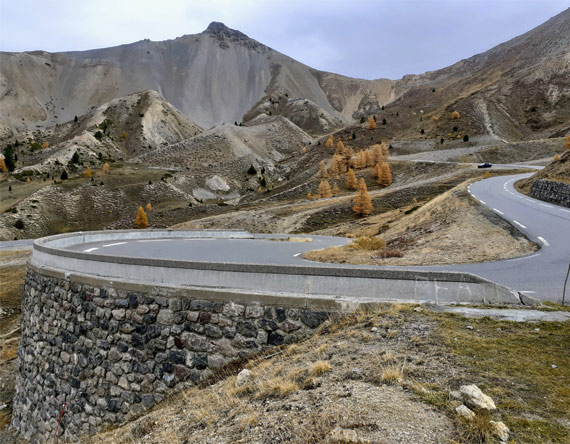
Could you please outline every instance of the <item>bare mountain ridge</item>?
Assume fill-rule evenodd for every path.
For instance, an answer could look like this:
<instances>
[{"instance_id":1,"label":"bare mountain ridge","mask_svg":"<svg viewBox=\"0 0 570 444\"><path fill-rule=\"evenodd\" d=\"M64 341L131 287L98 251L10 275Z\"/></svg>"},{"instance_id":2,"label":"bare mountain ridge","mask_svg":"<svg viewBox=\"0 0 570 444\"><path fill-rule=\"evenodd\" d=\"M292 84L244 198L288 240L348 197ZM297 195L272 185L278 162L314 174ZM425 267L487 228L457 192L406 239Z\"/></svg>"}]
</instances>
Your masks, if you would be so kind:
<instances>
[{"instance_id":1,"label":"bare mountain ridge","mask_svg":"<svg viewBox=\"0 0 570 444\"><path fill-rule=\"evenodd\" d=\"M326 92L322 90L314 70L236 31L214 22L204 32L162 42L143 41L115 47L77 52L50 53L41 51L18 53L1 53L0 84L1 119L5 135L9 130L35 129L38 124L44 127L68 121L87 112L90 108L138 91L155 90L198 125L206 128L223 123L241 122L243 116L264 96L276 92L310 100L332 116L331 120L347 123L355 109L335 109L328 101ZM369 91L364 89L351 91L358 96L347 101L357 105Z\"/></svg>"},{"instance_id":2,"label":"bare mountain ridge","mask_svg":"<svg viewBox=\"0 0 570 444\"><path fill-rule=\"evenodd\" d=\"M354 79L313 69L286 56L220 23L213 22L204 32L161 42L142 41L116 47L77 52L51 53L40 51L21 53L1 53L0 82L0 125L3 138L9 138L11 132L50 126L68 121L96 106L137 91L155 90L193 121L205 128L224 123L247 121L261 114L282 114L313 135L327 133L372 114L381 115L384 107L390 104L392 113L406 114L405 108L420 108L427 113L444 113L456 108L465 112L472 122L471 133L510 139L533 138L536 131L543 137L564 130L570 117L569 89L570 37L570 8L523 35L446 68L419 75L408 75L400 80L377 79L373 80ZM407 121L396 126L399 134L385 133L386 137L417 135L421 125L409 115ZM433 132L440 133L449 129L434 126Z\"/></svg>"},{"instance_id":3,"label":"bare mountain ridge","mask_svg":"<svg viewBox=\"0 0 570 444\"><path fill-rule=\"evenodd\" d=\"M29 150L19 149L18 172L33 171L37 174L55 177L60 175L64 167L69 168L68 164L76 151L84 155L83 163L95 168L100 168L104 161L113 161L129 159L160 147L193 137L201 133L202 129L192 122L154 91L144 91L113 100L89 111L78 119L43 131L34 131ZM47 142L47 148L38 149L37 146Z\"/></svg>"},{"instance_id":4,"label":"bare mountain ridge","mask_svg":"<svg viewBox=\"0 0 570 444\"><path fill-rule=\"evenodd\" d=\"M391 110L402 113L402 108L422 109L425 114L442 115L457 109L472 121L473 128L469 128L470 134L485 134L498 139L518 140L555 136L559 136L570 129L570 7L541 25L485 52L460 61L446 68L417 75L406 75L398 83L395 93L400 100L391 104ZM456 123L445 126L443 120L431 125L417 118L407 126L413 134L418 135L420 128L431 128L438 136L447 133Z\"/></svg>"}]
</instances>

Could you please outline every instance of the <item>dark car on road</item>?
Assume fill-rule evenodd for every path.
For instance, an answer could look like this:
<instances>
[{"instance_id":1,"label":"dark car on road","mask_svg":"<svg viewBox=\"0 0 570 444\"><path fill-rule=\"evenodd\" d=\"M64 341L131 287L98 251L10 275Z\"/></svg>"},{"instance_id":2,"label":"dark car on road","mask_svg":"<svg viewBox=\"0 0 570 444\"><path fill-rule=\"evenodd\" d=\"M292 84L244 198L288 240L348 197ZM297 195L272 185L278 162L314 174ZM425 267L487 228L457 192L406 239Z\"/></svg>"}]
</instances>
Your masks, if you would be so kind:
<instances>
[{"instance_id":1,"label":"dark car on road","mask_svg":"<svg viewBox=\"0 0 570 444\"><path fill-rule=\"evenodd\" d=\"M492 164L488 162L484 162L486 163L482 163L478 165L478 168L491 168L492 166Z\"/></svg>"}]
</instances>

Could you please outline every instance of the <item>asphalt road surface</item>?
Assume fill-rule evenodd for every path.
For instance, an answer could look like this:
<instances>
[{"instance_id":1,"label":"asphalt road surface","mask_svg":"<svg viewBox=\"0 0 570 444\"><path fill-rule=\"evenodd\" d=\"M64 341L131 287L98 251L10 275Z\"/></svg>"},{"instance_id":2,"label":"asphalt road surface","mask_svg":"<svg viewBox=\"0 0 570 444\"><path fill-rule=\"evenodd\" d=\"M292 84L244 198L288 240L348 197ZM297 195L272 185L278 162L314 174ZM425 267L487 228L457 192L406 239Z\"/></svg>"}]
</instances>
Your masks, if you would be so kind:
<instances>
[{"instance_id":1,"label":"asphalt road surface","mask_svg":"<svg viewBox=\"0 0 570 444\"><path fill-rule=\"evenodd\" d=\"M561 302L565 278L570 264L570 209L527 197L514 190L514 183L530 174L521 175L496 177L473 183L469 188L470 193L483 204L508 221L530 239L540 246L540 250L533 254L507 260L483 263L433 267L429 269L443 270L464 271L473 273L540 299ZM570 300L570 288L567 288L566 301ZM479 241L484 243L485 239Z\"/></svg>"},{"instance_id":2,"label":"asphalt road surface","mask_svg":"<svg viewBox=\"0 0 570 444\"><path fill-rule=\"evenodd\" d=\"M565 277L570 263L570 209L530 198L519 193L513 187L514 182L531 174L495 177L474 183L469 188L469 193L506 220L540 246L540 250L533 254L508 260L473 264L420 267L388 267L393 268L447 270L470 272L543 300L561 301ZM349 239L320 236L298 236L312 239L312 242L292 242L284 240L276 241L274 235L257 235L255 239L192 239L174 238L99 242L69 246L69 250L105 255L171 259L199 261L312 266L323 266L323 264L304 260L301 255L306 251L325 248L336 245L347 245ZM354 267L346 264L326 264L335 267ZM567 289L566 301L570 299L570 289Z\"/></svg>"}]
</instances>

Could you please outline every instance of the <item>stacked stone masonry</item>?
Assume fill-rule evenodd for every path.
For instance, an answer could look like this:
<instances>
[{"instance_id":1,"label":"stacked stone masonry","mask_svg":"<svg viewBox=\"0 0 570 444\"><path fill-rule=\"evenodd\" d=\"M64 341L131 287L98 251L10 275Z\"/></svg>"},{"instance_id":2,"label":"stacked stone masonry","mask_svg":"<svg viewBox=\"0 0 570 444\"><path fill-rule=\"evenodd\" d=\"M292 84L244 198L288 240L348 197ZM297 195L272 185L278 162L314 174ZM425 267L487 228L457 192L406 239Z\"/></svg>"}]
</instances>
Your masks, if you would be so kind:
<instances>
[{"instance_id":1,"label":"stacked stone masonry","mask_svg":"<svg viewBox=\"0 0 570 444\"><path fill-rule=\"evenodd\" d=\"M570 208L570 185L562 182L543 180L539 180L534 182L531 188L531 194L534 198L550 202Z\"/></svg>"},{"instance_id":2,"label":"stacked stone masonry","mask_svg":"<svg viewBox=\"0 0 570 444\"><path fill-rule=\"evenodd\" d=\"M149 287L149 293L136 293L110 287L99 288L63 279L43 275L28 268L23 296L21 334L18 356L20 365L14 401L12 425L19 430L24 438L43 443L53 436L61 410L66 405L58 434L66 439L77 440L81 435L92 434L107 425L120 423L143 412L160 401L180 383L200 383L215 370L234 360L265 348L293 342L311 334L329 315L325 312L207 300L188 300L164 289Z\"/></svg>"}]
</instances>

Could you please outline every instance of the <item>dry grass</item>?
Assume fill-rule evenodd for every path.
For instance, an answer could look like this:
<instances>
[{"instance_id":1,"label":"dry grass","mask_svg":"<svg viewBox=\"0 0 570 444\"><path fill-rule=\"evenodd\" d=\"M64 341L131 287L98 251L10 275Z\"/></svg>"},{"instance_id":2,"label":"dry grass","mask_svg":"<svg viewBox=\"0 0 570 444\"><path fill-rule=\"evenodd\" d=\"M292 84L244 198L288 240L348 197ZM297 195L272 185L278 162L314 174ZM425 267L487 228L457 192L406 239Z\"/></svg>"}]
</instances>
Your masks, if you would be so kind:
<instances>
[{"instance_id":1,"label":"dry grass","mask_svg":"<svg viewBox=\"0 0 570 444\"><path fill-rule=\"evenodd\" d=\"M438 319L441 327L441 339L445 348L457 358L458 364L472 374L471 379L493 398L502 414L502 419L512 432L514 440L531 444L556 443L567 443L569 431L563 424L570 411L570 385L561 382L570 380L570 353L570 322L563 323L547 322L537 324L497 321L487 318L464 321L462 317L433 315ZM444 409L449 408L449 399L445 390L434 388L427 397L419 392L421 399L430 401ZM483 424L461 425L468 442L479 443L478 437L490 432ZM467 322L474 327L471 331L464 328Z\"/></svg>"},{"instance_id":2,"label":"dry grass","mask_svg":"<svg viewBox=\"0 0 570 444\"><path fill-rule=\"evenodd\" d=\"M369 221L363 222L359 238L351 246L330 248L306 252L303 257L310 260L324 262L381 265L430 265L480 262L512 258L536 251L537 246L517 232L508 224L484 208L466 193L466 186L474 180L471 179L452 188L420 206L412 205L392 213L388 219L372 216ZM372 242L380 232L386 244L385 249L378 249ZM484 245L478 240L482 238L488 239ZM357 241L362 242L362 247L358 247Z\"/></svg>"},{"instance_id":3,"label":"dry grass","mask_svg":"<svg viewBox=\"0 0 570 444\"><path fill-rule=\"evenodd\" d=\"M309 370L309 374L312 376L319 376L329 371L330 371L331 367L329 363L325 361L318 361L313 364L310 365Z\"/></svg>"},{"instance_id":4,"label":"dry grass","mask_svg":"<svg viewBox=\"0 0 570 444\"><path fill-rule=\"evenodd\" d=\"M283 380L283 378L278 377L265 381L261 382L257 387L255 394L255 397L259 399L262 398L273 397L277 397L282 398L299 389L299 386L295 382L288 380Z\"/></svg>"},{"instance_id":5,"label":"dry grass","mask_svg":"<svg viewBox=\"0 0 570 444\"><path fill-rule=\"evenodd\" d=\"M403 370L403 366L389 365L381 369L380 376L380 382L388 384L398 384L404 381L404 377Z\"/></svg>"},{"instance_id":6,"label":"dry grass","mask_svg":"<svg viewBox=\"0 0 570 444\"><path fill-rule=\"evenodd\" d=\"M358 238L351 243L348 247L355 249L359 249L369 251L374 251L379 250L385 247L386 245L385 241L382 238L376 237L363 236Z\"/></svg>"},{"instance_id":7,"label":"dry grass","mask_svg":"<svg viewBox=\"0 0 570 444\"><path fill-rule=\"evenodd\" d=\"M514 323L467 319L451 315L414 311L414 306L396 304L358 312L333 322L328 321L312 339L283 349L283 353L270 359L257 358L248 363L254 377L247 388L235 389L235 375L207 387L190 389L180 399L175 397L149 414L154 420L143 423L137 430L148 429L150 435L139 438L124 427L85 442L112 442L117 443L150 442L158 444L182 443L186 438L199 442L250 442L257 441L302 444L327 442L333 429L340 427L358 431L385 430L386 423L370 421L366 415L374 413L369 404L375 394L390 391L400 394L397 402L405 402L411 392L455 421L456 430L452 436L458 443L494 443L486 414L478 412L475 421L466 423L457 418L448 392L464 383L476 383L497 402L499 413L493 413L493 420L503 420L511 430L513 442L537 444L566 442L567 430L559 423L568 410L568 388L560 381L569 365L567 351L570 325L519 325ZM363 402L356 402L354 395L344 395L345 390L351 391L359 384L365 387ZM377 329L365 346L360 340L361 335L369 333L373 326ZM352 381L353 367L363 368L357 381ZM398 421L403 430L410 426L403 415ZM558 370L543 366L552 361L559 365ZM388 339L388 332L398 330L398 336ZM467 323L475 326L475 330L466 330ZM378 435L370 442L382 442ZM392 385L400 386L406 390L396 390ZM326 353L327 361L319 360Z\"/></svg>"}]
</instances>

